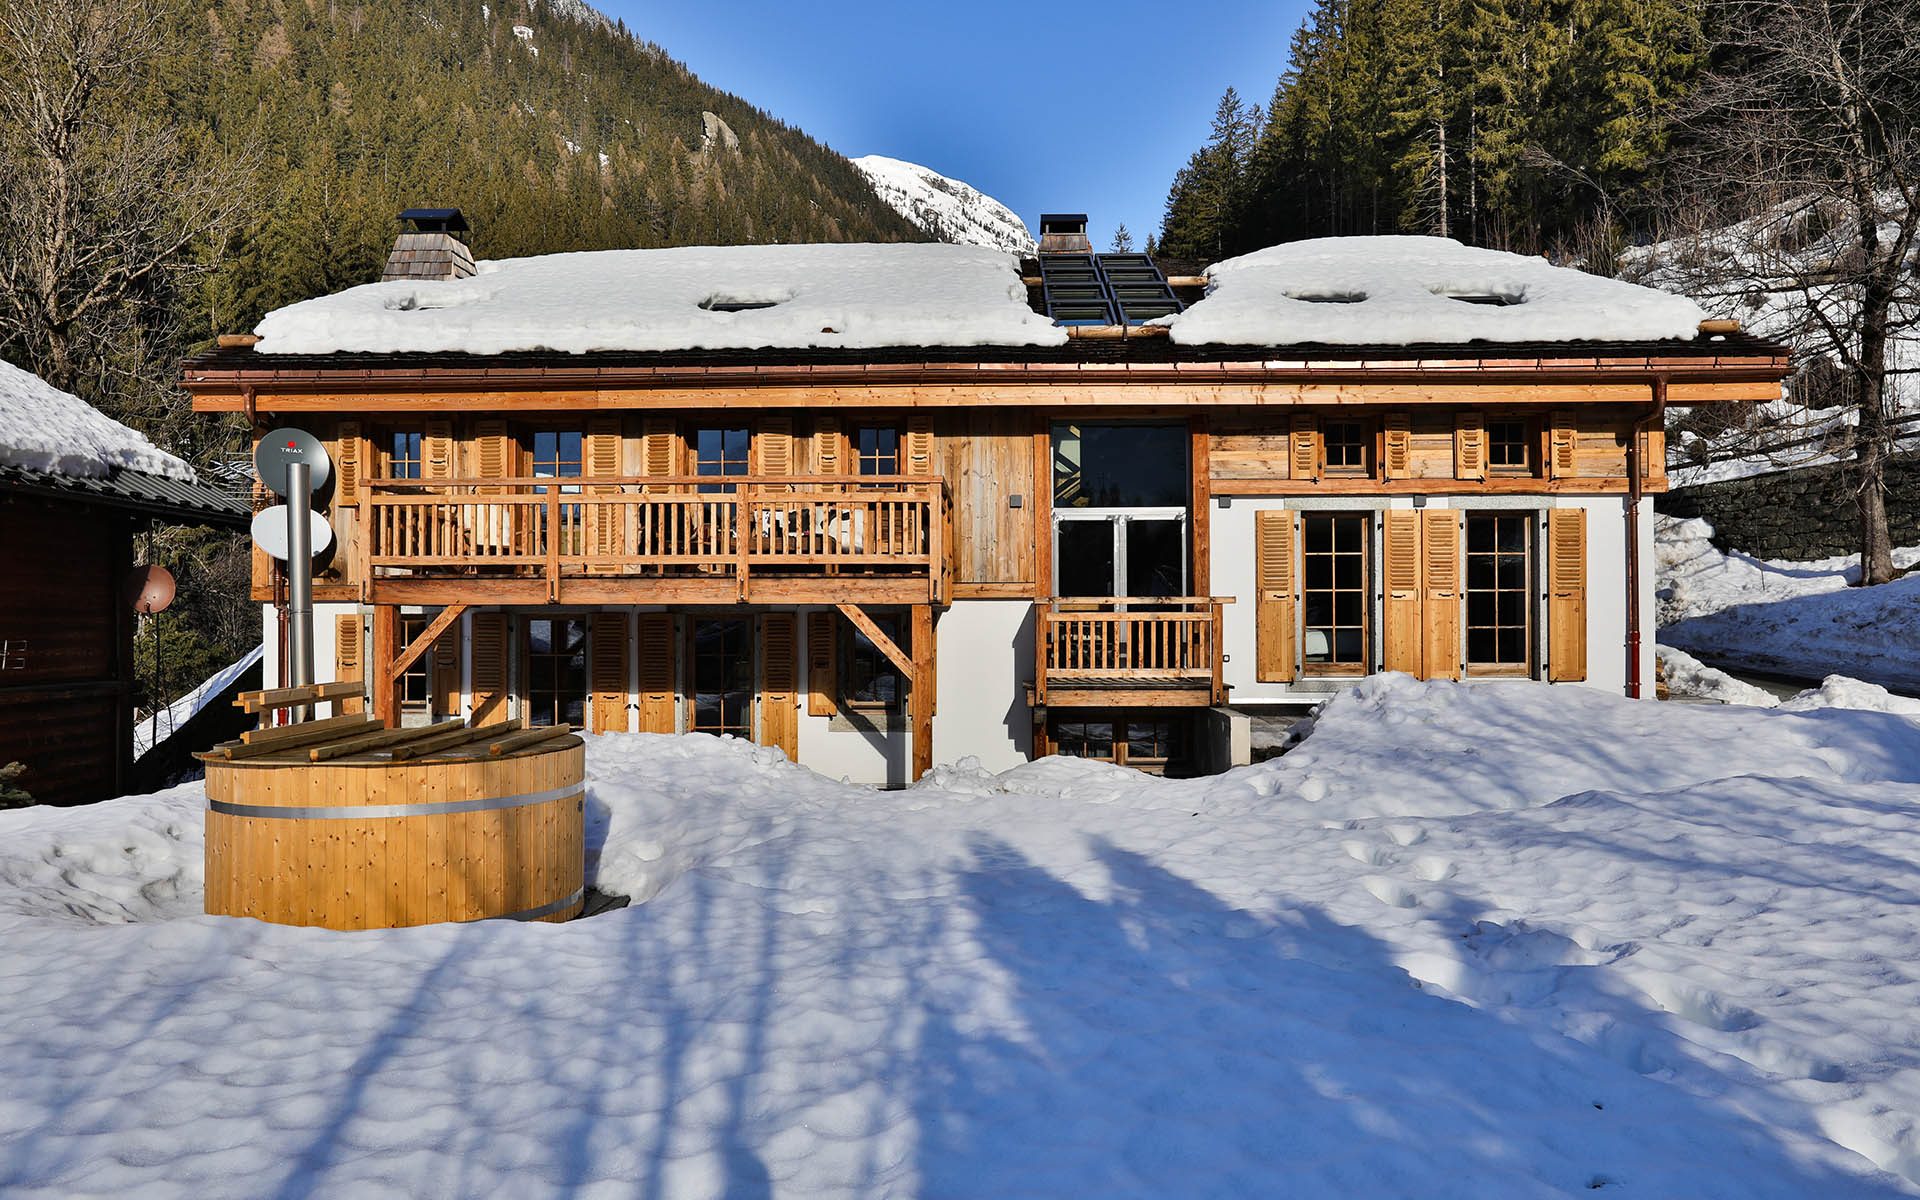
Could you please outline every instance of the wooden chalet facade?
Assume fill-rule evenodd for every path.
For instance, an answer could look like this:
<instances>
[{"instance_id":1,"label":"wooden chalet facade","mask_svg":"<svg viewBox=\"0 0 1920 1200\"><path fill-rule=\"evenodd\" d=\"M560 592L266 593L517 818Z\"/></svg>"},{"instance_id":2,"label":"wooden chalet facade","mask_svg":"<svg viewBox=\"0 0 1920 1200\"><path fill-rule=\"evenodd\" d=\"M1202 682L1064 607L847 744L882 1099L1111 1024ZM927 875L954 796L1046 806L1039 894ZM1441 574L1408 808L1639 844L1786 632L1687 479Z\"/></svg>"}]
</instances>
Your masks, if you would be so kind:
<instances>
[{"instance_id":1,"label":"wooden chalet facade","mask_svg":"<svg viewBox=\"0 0 1920 1200\"><path fill-rule=\"evenodd\" d=\"M1632 691L1651 679L1651 491L1663 490L1665 407L1775 398L1788 361L1784 349L1728 330L1663 342L1365 347L1189 346L1122 325L1049 346L597 352L267 354L237 343L185 365L195 409L305 427L327 442L338 469L328 510L338 543L314 584L322 677L365 678L383 718L501 714L603 730L728 733L773 746L825 774L896 784L966 755L995 770L1053 751L1154 768L1201 765L1211 711L1313 703L1365 674L1392 669L1430 678L1532 678ZM275 598L269 563L256 559L255 599Z\"/></svg>"}]
</instances>

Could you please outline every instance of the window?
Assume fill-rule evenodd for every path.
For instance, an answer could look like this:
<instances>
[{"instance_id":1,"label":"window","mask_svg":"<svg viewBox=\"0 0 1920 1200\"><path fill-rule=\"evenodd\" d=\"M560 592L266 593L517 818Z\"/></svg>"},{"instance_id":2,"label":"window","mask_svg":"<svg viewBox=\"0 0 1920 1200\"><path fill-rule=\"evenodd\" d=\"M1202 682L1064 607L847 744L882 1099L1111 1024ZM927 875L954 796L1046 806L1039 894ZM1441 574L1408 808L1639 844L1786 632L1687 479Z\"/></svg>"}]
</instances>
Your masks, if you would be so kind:
<instances>
[{"instance_id":1,"label":"window","mask_svg":"<svg viewBox=\"0 0 1920 1200\"><path fill-rule=\"evenodd\" d=\"M857 708L880 708L896 712L904 707L905 683L896 666L861 630L848 624L852 636L847 640L848 650L842 697L847 705ZM894 615L872 615L875 625L898 647L910 653L901 618Z\"/></svg>"},{"instance_id":2,"label":"window","mask_svg":"<svg viewBox=\"0 0 1920 1200\"><path fill-rule=\"evenodd\" d=\"M572 725L577 728L585 724L587 681L587 621L583 617L564 618L536 618L527 620L527 713L529 724L535 726Z\"/></svg>"},{"instance_id":3,"label":"window","mask_svg":"<svg viewBox=\"0 0 1920 1200\"><path fill-rule=\"evenodd\" d=\"M1134 711L1091 710L1050 717L1047 734L1052 754L1115 763L1159 774L1184 756L1186 722L1163 714Z\"/></svg>"},{"instance_id":4,"label":"window","mask_svg":"<svg viewBox=\"0 0 1920 1200\"><path fill-rule=\"evenodd\" d=\"M403 714L425 714L431 710L430 674L433 652L431 648L415 660L400 677L401 710ZM433 618L426 616L403 616L398 620L401 646L411 645L426 629Z\"/></svg>"},{"instance_id":5,"label":"window","mask_svg":"<svg viewBox=\"0 0 1920 1200\"><path fill-rule=\"evenodd\" d=\"M748 618L696 619L690 622L691 685L688 693L692 712L689 727L692 732L752 739L753 729L754 668L752 654L752 620Z\"/></svg>"},{"instance_id":6,"label":"window","mask_svg":"<svg viewBox=\"0 0 1920 1200\"><path fill-rule=\"evenodd\" d=\"M1309 513L1302 516L1302 667L1306 674L1347 675L1367 673L1369 639L1368 616L1369 515L1361 514L1328 515Z\"/></svg>"},{"instance_id":7,"label":"window","mask_svg":"<svg viewBox=\"0 0 1920 1200\"><path fill-rule=\"evenodd\" d=\"M1488 466L1495 472L1520 474L1530 472L1529 439L1527 422L1514 420L1494 420L1487 423Z\"/></svg>"},{"instance_id":8,"label":"window","mask_svg":"<svg viewBox=\"0 0 1920 1200\"><path fill-rule=\"evenodd\" d=\"M422 449L423 435L416 431L397 431L390 431L385 448L387 452L386 477L396 479L422 479Z\"/></svg>"},{"instance_id":9,"label":"window","mask_svg":"<svg viewBox=\"0 0 1920 1200\"><path fill-rule=\"evenodd\" d=\"M1371 440L1367 424L1357 421L1329 420L1322 423L1322 440L1324 448L1324 469L1329 474L1364 476L1369 472L1369 452Z\"/></svg>"},{"instance_id":10,"label":"window","mask_svg":"<svg viewBox=\"0 0 1920 1200\"><path fill-rule=\"evenodd\" d=\"M1188 476L1190 445L1186 427L1165 425L1104 425L1057 423L1053 428L1052 444L1055 505L1062 508L1186 507L1189 501Z\"/></svg>"},{"instance_id":11,"label":"window","mask_svg":"<svg viewBox=\"0 0 1920 1200\"><path fill-rule=\"evenodd\" d=\"M1536 515L1525 512L1469 514L1466 519L1466 665L1469 673L1527 675L1530 669L1531 630L1530 613L1531 531Z\"/></svg>"},{"instance_id":12,"label":"window","mask_svg":"<svg viewBox=\"0 0 1920 1200\"><path fill-rule=\"evenodd\" d=\"M696 475L717 477L744 476L749 473L750 432L747 428L727 429L699 429L695 435ZM699 490L708 493L733 491L732 485L714 484L701 484Z\"/></svg>"},{"instance_id":13,"label":"window","mask_svg":"<svg viewBox=\"0 0 1920 1200\"><path fill-rule=\"evenodd\" d=\"M895 475L899 470L899 431L892 427L860 427L853 431L853 446L857 462L857 473L862 476Z\"/></svg>"},{"instance_id":14,"label":"window","mask_svg":"<svg viewBox=\"0 0 1920 1200\"><path fill-rule=\"evenodd\" d=\"M582 474L584 434L576 431L540 431L533 434L532 451L532 473L535 477L550 478L579 478ZM578 491L577 487L562 486L562 492Z\"/></svg>"}]
</instances>

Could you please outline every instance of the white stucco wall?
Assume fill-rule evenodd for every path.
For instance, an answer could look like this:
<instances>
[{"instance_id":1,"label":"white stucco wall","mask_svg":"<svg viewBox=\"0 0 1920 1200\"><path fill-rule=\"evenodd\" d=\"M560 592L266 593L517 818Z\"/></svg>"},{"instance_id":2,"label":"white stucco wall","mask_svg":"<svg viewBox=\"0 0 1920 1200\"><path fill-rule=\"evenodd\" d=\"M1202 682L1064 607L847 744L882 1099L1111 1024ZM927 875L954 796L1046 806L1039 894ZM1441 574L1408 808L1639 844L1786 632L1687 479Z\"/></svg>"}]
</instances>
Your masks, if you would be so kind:
<instances>
[{"instance_id":1,"label":"white stucco wall","mask_svg":"<svg viewBox=\"0 0 1920 1200\"><path fill-rule=\"evenodd\" d=\"M336 636L338 615L359 611L356 605L332 603L314 603L313 608L314 683L334 682L336 678L337 653ZM270 689L285 686L280 678L280 635L277 609L270 603L261 606L262 636L265 651L262 657L263 688Z\"/></svg>"}]
</instances>

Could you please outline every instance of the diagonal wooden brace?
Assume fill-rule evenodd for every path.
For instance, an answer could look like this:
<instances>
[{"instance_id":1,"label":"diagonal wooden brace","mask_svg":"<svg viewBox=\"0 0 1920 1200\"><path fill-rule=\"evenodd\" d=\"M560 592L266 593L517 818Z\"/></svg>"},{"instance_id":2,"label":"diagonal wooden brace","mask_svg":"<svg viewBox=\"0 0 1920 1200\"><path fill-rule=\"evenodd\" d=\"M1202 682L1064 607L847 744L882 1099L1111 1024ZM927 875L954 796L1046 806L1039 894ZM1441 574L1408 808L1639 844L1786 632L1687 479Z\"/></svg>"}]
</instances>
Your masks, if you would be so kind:
<instances>
[{"instance_id":1,"label":"diagonal wooden brace","mask_svg":"<svg viewBox=\"0 0 1920 1200\"><path fill-rule=\"evenodd\" d=\"M841 603L836 606L895 666L906 680L913 681L919 679L919 671L912 659L895 644L859 606L847 603Z\"/></svg>"},{"instance_id":2,"label":"diagonal wooden brace","mask_svg":"<svg viewBox=\"0 0 1920 1200\"><path fill-rule=\"evenodd\" d=\"M455 603L444 608L415 640L406 647L392 662L386 682L390 685L401 677L426 651L443 632L466 611L468 605L464 603Z\"/></svg>"}]
</instances>

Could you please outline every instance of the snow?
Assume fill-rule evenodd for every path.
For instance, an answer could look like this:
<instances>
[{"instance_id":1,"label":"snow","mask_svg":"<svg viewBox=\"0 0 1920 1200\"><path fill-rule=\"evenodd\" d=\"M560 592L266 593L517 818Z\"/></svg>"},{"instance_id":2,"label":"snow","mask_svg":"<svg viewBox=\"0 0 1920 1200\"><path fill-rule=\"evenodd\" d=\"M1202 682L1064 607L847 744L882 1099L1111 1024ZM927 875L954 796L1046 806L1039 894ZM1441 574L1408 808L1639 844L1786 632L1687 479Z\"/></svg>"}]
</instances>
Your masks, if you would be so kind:
<instances>
[{"instance_id":1,"label":"snow","mask_svg":"<svg viewBox=\"0 0 1920 1200\"><path fill-rule=\"evenodd\" d=\"M77 477L105 477L118 468L189 481L197 478L191 468L183 461L159 449L141 433L105 416L76 396L55 387L30 373L0 360L0 464Z\"/></svg>"},{"instance_id":2,"label":"snow","mask_svg":"<svg viewBox=\"0 0 1920 1200\"><path fill-rule=\"evenodd\" d=\"M218 671L158 714L157 723L153 716L135 723L133 733L134 755L137 760L156 744L156 728L159 741L163 741L200 711L263 657L264 645L258 645L239 659Z\"/></svg>"},{"instance_id":3,"label":"snow","mask_svg":"<svg viewBox=\"0 0 1920 1200\"><path fill-rule=\"evenodd\" d=\"M566 353L736 348L864 347L940 345L1057 345L1066 333L1030 309L1014 255L985 248L920 244L701 247L583 252L478 263L475 277L448 281L398 281L370 284L278 309L259 322L257 353L461 351L482 354L542 349ZM772 302L773 307L733 312L710 311L703 303Z\"/></svg>"},{"instance_id":4,"label":"snow","mask_svg":"<svg viewBox=\"0 0 1920 1200\"><path fill-rule=\"evenodd\" d=\"M1676 648L1661 646L1655 649L1670 691L1679 696L1716 700L1723 703L1782 709L1793 713L1828 708L1843 708L1891 713L1920 718L1920 699L1897 695L1880 686L1838 674L1829 674L1818 687L1805 689L1785 699L1709 666Z\"/></svg>"},{"instance_id":5,"label":"snow","mask_svg":"<svg viewBox=\"0 0 1920 1200\"><path fill-rule=\"evenodd\" d=\"M963 761L899 793L836 784L740 741L634 735L588 738L591 872L635 906L564 926L492 923L344 935L199 916L202 796L194 786L84 809L0 813L0 1065L0 1190L11 1196L1170 1196L1503 1196L1873 1197L1920 1194L1920 983L1908 968L1920 924L1920 723L1881 713L1661 705L1530 683L1467 686L1382 675L1327 702L1303 744L1281 759L1211 779L1167 782L1096 764L1049 758L994 777Z\"/></svg>"},{"instance_id":6,"label":"snow","mask_svg":"<svg viewBox=\"0 0 1920 1200\"><path fill-rule=\"evenodd\" d=\"M1183 312L1155 322L1171 326L1171 339L1181 344L1406 344L1471 342L1691 340L1706 312L1686 297L1553 265L1543 259L1462 245L1451 239L1404 235L1312 239L1279 245L1215 264L1207 270L1207 295ZM1502 305L1463 302L1458 296L1505 297L1519 302Z\"/></svg>"},{"instance_id":7,"label":"snow","mask_svg":"<svg viewBox=\"0 0 1920 1200\"><path fill-rule=\"evenodd\" d=\"M878 155L869 155L851 160L885 202L922 231L942 242L1000 248L1025 257L1037 254L1038 246L1024 222L1007 206L969 185L916 164Z\"/></svg>"},{"instance_id":8,"label":"snow","mask_svg":"<svg viewBox=\"0 0 1920 1200\"><path fill-rule=\"evenodd\" d=\"M1920 573L1908 574L1887 584L1866 588L1850 586L1859 577L1857 556L1802 562L1773 562L1718 550L1711 544L1712 528L1705 520L1662 517L1656 519L1655 548L1659 581L1657 600L1660 642L1727 665L1812 680L1836 673L1907 691L1920 689ZM1904 547L1893 552L1897 569L1920 565L1920 547Z\"/></svg>"}]
</instances>

